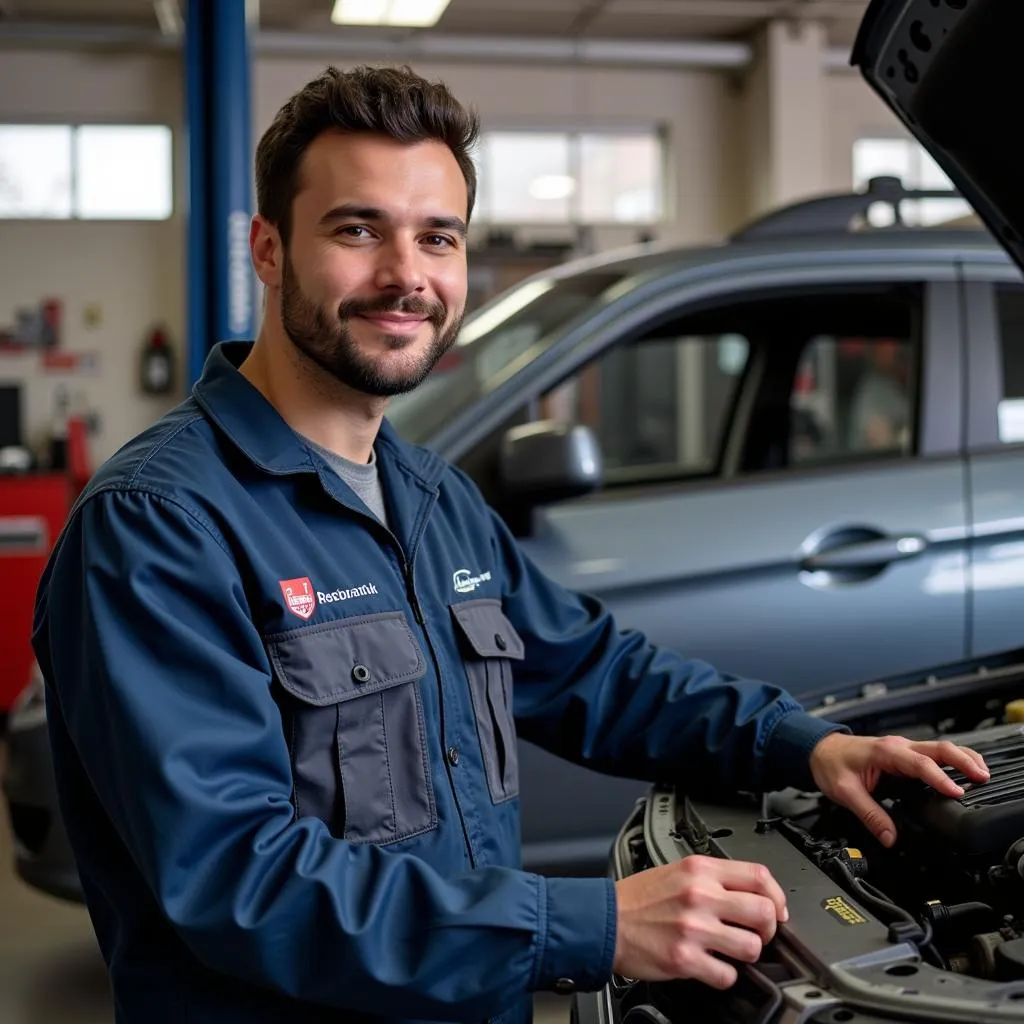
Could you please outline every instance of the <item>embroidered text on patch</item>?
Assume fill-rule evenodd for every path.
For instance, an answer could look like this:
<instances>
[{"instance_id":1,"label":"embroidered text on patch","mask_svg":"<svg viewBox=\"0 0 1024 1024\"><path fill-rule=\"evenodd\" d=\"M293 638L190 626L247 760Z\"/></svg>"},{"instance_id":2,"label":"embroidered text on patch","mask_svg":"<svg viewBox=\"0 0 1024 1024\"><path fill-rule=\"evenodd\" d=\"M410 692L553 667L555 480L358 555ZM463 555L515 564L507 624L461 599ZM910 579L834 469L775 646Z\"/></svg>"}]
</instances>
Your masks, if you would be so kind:
<instances>
[{"instance_id":1,"label":"embroidered text on patch","mask_svg":"<svg viewBox=\"0 0 1024 1024\"><path fill-rule=\"evenodd\" d=\"M459 593L471 593L477 589L482 583L490 581L492 577L491 572L484 572L477 576L473 576L468 569L459 569L453 575L453 582L455 591Z\"/></svg>"},{"instance_id":2,"label":"embroidered text on patch","mask_svg":"<svg viewBox=\"0 0 1024 1024\"><path fill-rule=\"evenodd\" d=\"M373 583L368 583L355 589L341 589L326 593L317 591L317 598L322 603L330 603L349 600L353 598L362 597L373 596L378 594L378 590Z\"/></svg>"}]
</instances>

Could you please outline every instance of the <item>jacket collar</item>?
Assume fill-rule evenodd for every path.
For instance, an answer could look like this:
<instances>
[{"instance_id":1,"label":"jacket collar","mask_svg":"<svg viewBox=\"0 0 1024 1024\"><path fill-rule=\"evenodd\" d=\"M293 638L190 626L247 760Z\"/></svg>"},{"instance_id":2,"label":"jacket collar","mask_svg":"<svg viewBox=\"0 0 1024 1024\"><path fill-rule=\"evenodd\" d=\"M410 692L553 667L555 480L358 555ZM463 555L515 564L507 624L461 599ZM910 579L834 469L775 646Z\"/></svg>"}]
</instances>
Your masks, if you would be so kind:
<instances>
[{"instance_id":1,"label":"jacket collar","mask_svg":"<svg viewBox=\"0 0 1024 1024\"><path fill-rule=\"evenodd\" d=\"M218 343L210 352L200 378L192 389L193 398L204 413L254 465L266 472L279 475L318 472L312 451L265 398L238 370L254 344L248 341L232 341ZM445 463L433 453L406 443L385 418L378 434L378 455L389 456L422 485L433 491L445 468Z\"/></svg>"}]
</instances>

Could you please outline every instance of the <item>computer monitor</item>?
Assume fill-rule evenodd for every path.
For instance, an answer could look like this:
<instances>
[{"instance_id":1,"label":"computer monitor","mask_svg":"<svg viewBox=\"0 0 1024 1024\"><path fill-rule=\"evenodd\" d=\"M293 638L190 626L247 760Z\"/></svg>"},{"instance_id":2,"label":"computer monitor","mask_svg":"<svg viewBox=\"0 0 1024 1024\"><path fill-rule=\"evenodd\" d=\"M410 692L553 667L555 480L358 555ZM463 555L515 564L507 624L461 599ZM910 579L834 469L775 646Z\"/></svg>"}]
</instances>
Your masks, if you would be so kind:
<instances>
[{"instance_id":1,"label":"computer monitor","mask_svg":"<svg viewBox=\"0 0 1024 1024\"><path fill-rule=\"evenodd\" d=\"M21 417L21 398L22 390L20 385L0 383L0 448L11 446L20 446L22 442Z\"/></svg>"}]
</instances>

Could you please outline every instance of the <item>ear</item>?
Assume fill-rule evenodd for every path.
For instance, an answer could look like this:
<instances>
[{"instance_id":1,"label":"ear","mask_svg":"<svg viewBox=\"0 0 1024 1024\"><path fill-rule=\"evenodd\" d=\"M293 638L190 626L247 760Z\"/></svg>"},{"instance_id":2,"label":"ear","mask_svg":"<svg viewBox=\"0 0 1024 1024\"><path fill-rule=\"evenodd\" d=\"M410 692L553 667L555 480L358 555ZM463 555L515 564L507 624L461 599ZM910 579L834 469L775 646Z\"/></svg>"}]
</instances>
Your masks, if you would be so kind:
<instances>
[{"instance_id":1,"label":"ear","mask_svg":"<svg viewBox=\"0 0 1024 1024\"><path fill-rule=\"evenodd\" d=\"M251 221L249 242L252 262L257 275L262 283L268 287L279 287L282 279L284 256L284 250L278 229L260 214L256 214Z\"/></svg>"}]
</instances>

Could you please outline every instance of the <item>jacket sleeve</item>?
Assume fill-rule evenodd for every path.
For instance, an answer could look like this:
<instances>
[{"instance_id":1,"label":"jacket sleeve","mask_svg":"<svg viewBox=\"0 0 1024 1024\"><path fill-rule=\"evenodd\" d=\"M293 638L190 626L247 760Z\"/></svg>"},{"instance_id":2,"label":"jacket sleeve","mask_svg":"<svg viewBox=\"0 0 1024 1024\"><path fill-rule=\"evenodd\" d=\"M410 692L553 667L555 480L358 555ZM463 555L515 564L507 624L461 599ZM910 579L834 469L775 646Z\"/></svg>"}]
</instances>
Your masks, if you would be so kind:
<instances>
[{"instance_id":1,"label":"jacket sleeve","mask_svg":"<svg viewBox=\"0 0 1024 1024\"><path fill-rule=\"evenodd\" d=\"M598 772L652 781L685 780L703 793L769 790L790 785L814 789L808 761L812 747L829 732L850 730L806 714L798 702L778 686L721 673L708 664L653 645L637 630L620 630L608 610L593 598L567 589L546 577L521 549L502 520L491 511L498 562L503 567L505 612L524 641L526 659L515 666L514 705L518 735L553 753Z\"/></svg>"},{"instance_id":2,"label":"jacket sleeve","mask_svg":"<svg viewBox=\"0 0 1024 1024\"><path fill-rule=\"evenodd\" d=\"M41 585L34 641L45 677L90 784L166 917L189 948L208 968L303 1000L386 1016L475 1021L496 1014L529 991L550 988L558 977L574 977L582 987L598 988L610 973L615 937L614 889L606 879L550 879L495 867L444 877L413 855L335 839L320 820L294 817L289 754L270 687L270 667L235 564L222 538L200 513L158 494L106 492L87 500L70 522Z\"/></svg>"}]
</instances>

